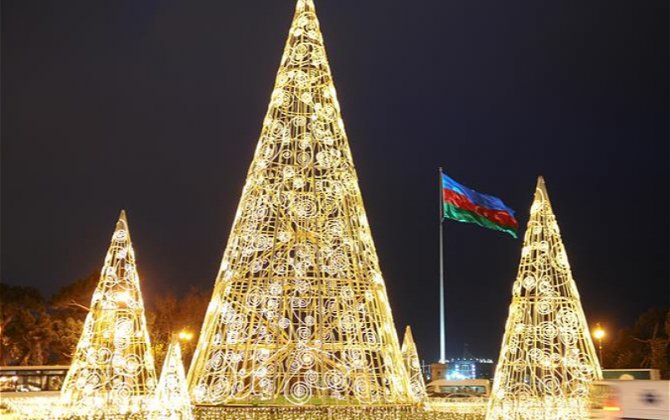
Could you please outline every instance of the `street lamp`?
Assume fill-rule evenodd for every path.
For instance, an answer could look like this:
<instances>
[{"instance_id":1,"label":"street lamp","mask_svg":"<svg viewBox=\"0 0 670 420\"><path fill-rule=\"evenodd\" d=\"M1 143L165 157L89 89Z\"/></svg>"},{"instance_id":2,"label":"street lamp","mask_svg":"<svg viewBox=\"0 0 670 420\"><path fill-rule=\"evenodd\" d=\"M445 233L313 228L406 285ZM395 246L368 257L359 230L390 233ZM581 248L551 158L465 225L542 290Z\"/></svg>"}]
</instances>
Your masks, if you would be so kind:
<instances>
[{"instance_id":1,"label":"street lamp","mask_svg":"<svg viewBox=\"0 0 670 420\"><path fill-rule=\"evenodd\" d=\"M600 323L597 323L595 328L593 331L593 337L598 340L599 356L601 365L601 367L603 363L603 359L602 340L606 334L605 330L601 327Z\"/></svg>"},{"instance_id":2,"label":"street lamp","mask_svg":"<svg viewBox=\"0 0 670 420\"><path fill-rule=\"evenodd\" d=\"M178 339L182 341L190 341L193 337L193 333L187 330L181 330L178 334Z\"/></svg>"}]
</instances>

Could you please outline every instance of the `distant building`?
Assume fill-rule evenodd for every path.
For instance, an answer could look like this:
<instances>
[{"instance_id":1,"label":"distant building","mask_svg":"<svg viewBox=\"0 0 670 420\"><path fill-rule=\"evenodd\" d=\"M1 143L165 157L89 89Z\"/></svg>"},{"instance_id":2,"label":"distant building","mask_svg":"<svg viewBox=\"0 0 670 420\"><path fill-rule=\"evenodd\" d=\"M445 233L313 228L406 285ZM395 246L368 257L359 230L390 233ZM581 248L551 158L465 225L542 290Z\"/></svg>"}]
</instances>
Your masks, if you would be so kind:
<instances>
[{"instance_id":1,"label":"distant building","mask_svg":"<svg viewBox=\"0 0 670 420\"><path fill-rule=\"evenodd\" d=\"M449 359L442 363L438 362L427 365L422 364L422 368L426 382L428 382L439 379L456 380L492 379L494 375L495 365L492 359L477 358L470 353L468 343L464 344L462 357Z\"/></svg>"},{"instance_id":2,"label":"distant building","mask_svg":"<svg viewBox=\"0 0 670 420\"><path fill-rule=\"evenodd\" d=\"M485 379L492 379L494 372L494 362L490 359L472 358L460 358L450 359L445 363L433 363L429 365L423 365L424 374L428 382L437 379L460 380Z\"/></svg>"},{"instance_id":3,"label":"distant building","mask_svg":"<svg viewBox=\"0 0 670 420\"><path fill-rule=\"evenodd\" d=\"M451 359L447 361L447 368L446 379L455 380L488 379L492 379L494 372L494 364L491 359L469 358L459 358L455 359Z\"/></svg>"}]
</instances>

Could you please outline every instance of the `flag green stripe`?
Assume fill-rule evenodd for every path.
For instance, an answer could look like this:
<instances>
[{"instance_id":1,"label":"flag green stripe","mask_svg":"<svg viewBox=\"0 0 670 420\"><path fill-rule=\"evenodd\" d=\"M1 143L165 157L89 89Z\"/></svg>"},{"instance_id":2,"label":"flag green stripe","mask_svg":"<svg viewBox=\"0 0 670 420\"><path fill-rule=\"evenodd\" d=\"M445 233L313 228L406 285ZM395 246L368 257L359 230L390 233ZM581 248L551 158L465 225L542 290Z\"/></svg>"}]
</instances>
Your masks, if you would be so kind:
<instances>
[{"instance_id":1,"label":"flag green stripe","mask_svg":"<svg viewBox=\"0 0 670 420\"><path fill-rule=\"evenodd\" d=\"M487 228L508 233L515 238L517 238L517 233L515 229L511 227L499 225L488 219L482 216L467 210L455 206L448 202L444 202L444 217L461 222L474 223Z\"/></svg>"}]
</instances>

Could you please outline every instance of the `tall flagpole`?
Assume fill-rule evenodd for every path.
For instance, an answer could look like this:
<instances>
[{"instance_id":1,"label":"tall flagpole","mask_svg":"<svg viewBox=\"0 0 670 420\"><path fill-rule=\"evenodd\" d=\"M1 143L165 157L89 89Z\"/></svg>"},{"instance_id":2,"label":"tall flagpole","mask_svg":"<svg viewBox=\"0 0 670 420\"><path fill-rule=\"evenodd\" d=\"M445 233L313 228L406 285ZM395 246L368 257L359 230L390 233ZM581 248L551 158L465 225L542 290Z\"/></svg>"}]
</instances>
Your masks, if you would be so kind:
<instances>
[{"instance_id":1,"label":"tall flagpole","mask_svg":"<svg viewBox=\"0 0 670 420\"><path fill-rule=\"evenodd\" d=\"M439 266L440 296L440 363L446 363L446 358L445 309L444 271L443 250L443 225L444 215L443 196L442 173L442 168L439 166L439 217L440 215L439 224Z\"/></svg>"}]
</instances>

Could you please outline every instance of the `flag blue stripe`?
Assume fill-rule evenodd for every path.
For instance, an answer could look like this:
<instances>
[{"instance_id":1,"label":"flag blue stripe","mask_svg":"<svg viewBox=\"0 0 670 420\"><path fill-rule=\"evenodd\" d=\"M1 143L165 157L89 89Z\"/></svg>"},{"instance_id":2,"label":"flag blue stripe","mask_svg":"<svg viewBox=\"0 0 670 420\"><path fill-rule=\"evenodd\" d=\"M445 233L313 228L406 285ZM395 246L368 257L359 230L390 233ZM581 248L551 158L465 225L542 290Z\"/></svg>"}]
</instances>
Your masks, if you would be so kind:
<instances>
[{"instance_id":1,"label":"flag blue stripe","mask_svg":"<svg viewBox=\"0 0 670 420\"><path fill-rule=\"evenodd\" d=\"M451 178L444 173L442 173L442 187L454 191L466 197L475 204L479 206L494 210L506 211L507 212L514 216L515 212L509 207L504 204L499 198L492 196L480 193L462 185Z\"/></svg>"}]
</instances>

